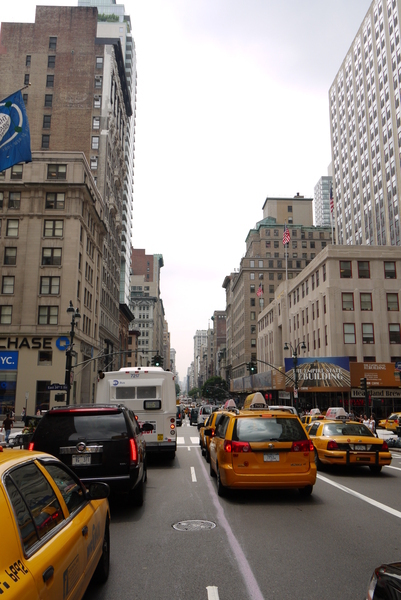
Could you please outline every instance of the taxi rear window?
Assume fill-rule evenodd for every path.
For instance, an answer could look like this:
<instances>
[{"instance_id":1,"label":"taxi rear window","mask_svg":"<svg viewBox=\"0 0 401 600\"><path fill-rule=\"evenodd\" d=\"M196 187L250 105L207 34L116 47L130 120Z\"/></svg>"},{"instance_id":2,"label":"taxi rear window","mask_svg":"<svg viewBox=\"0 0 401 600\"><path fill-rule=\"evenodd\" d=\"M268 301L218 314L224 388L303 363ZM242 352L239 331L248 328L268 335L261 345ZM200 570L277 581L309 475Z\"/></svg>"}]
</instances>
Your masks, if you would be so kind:
<instances>
[{"instance_id":1,"label":"taxi rear window","mask_svg":"<svg viewBox=\"0 0 401 600\"><path fill-rule=\"evenodd\" d=\"M233 433L233 440L240 441L255 442L284 441L297 441L307 439L306 433L298 419L292 418L271 418L267 419L257 418L244 418L242 419L237 419Z\"/></svg>"},{"instance_id":2,"label":"taxi rear window","mask_svg":"<svg viewBox=\"0 0 401 600\"><path fill-rule=\"evenodd\" d=\"M371 431L364 425L355 423L346 424L340 423L335 423L324 425L324 429L323 436L366 436L375 437Z\"/></svg>"}]
</instances>

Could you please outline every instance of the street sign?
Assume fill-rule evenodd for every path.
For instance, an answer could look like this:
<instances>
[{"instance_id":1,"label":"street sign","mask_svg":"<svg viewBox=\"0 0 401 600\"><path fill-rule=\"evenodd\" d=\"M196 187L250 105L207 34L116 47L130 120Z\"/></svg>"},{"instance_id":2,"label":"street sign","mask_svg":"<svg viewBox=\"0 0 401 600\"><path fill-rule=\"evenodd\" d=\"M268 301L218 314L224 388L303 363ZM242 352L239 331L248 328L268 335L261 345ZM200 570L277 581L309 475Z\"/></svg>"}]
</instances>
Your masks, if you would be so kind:
<instances>
[{"instance_id":1,"label":"street sign","mask_svg":"<svg viewBox=\"0 0 401 600\"><path fill-rule=\"evenodd\" d=\"M395 369L399 371L401 371L401 361L396 361L395 364Z\"/></svg>"},{"instance_id":2,"label":"street sign","mask_svg":"<svg viewBox=\"0 0 401 600\"><path fill-rule=\"evenodd\" d=\"M52 384L46 386L46 387L48 391L54 391L63 390L67 390L68 386L64 384L54 383Z\"/></svg>"},{"instance_id":3,"label":"street sign","mask_svg":"<svg viewBox=\"0 0 401 600\"><path fill-rule=\"evenodd\" d=\"M294 388L294 398L298 398L298 389L296 388Z\"/></svg>"}]
</instances>

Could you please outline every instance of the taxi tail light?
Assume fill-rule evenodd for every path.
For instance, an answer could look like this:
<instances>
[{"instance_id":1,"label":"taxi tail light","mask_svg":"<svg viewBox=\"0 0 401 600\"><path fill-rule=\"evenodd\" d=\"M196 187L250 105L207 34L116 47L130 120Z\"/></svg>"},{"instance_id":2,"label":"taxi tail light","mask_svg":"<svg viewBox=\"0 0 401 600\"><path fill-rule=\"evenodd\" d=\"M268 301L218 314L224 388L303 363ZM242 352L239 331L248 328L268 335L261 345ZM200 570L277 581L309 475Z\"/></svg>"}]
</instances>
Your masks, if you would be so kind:
<instances>
[{"instance_id":1,"label":"taxi tail light","mask_svg":"<svg viewBox=\"0 0 401 600\"><path fill-rule=\"evenodd\" d=\"M28 451L33 451L34 449L34 443L32 442L30 442L28 446Z\"/></svg>"},{"instance_id":2,"label":"taxi tail light","mask_svg":"<svg viewBox=\"0 0 401 600\"><path fill-rule=\"evenodd\" d=\"M229 453L234 453L232 452L238 453L245 452L243 453L251 452L251 447L249 443L250 442L244 442L225 440L224 443L224 451L225 451Z\"/></svg>"},{"instance_id":3,"label":"taxi tail light","mask_svg":"<svg viewBox=\"0 0 401 600\"><path fill-rule=\"evenodd\" d=\"M330 440L327 445L327 450L338 450L339 448L339 447L336 441L332 440Z\"/></svg>"},{"instance_id":4,"label":"taxi tail light","mask_svg":"<svg viewBox=\"0 0 401 600\"><path fill-rule=\"evenodd\" d=\"M386 441L384 439L382 446L382 451L389 451L388 445Z\"/></svg>"},{"instance_id":5,"label":"taxi tail light","mask_svg":"<svg viewBox=\"0 0 401 600\"><path fill-rule=\"evenodd\" d=\"M293 442L292 446L291 451L296 452L310 452L314 451L313 441L309 440L302 440L300 441Z\"/></svg>"},{"instance_id":6,"label":"taxi tail light","mask_svg":"<svg viewBox=\"0 0 401 600\"><path fill-rule=\"evenodd\" d=\"M129 441L130 445L130 462L132 463L136 463L138 460L138 449L135 438L134 440L132 437Z\"/></svg>"}]
</instances>

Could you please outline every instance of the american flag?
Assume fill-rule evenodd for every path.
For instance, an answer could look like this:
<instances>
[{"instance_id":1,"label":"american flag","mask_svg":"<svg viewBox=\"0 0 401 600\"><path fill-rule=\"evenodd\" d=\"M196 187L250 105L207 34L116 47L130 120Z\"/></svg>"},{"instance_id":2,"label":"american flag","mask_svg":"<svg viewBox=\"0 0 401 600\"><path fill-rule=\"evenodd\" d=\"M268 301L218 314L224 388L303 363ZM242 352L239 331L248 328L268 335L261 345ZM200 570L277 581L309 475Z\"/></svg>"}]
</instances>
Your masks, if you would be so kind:
<instances>
[{"instance_id":1,"label":"american flag","mask_svg":"<svg viewBox=\"0 0 401 600\"><path fill-rule=\"evenodd\" d=\"M333 189L331 185L330 190L330 209L332 216L334 213L334 206Z\"/></svg>"},{"instance_id":2,"label":"american flag","mask_svg":"<svg viewBox=\"0 0 401 600\"><path fill-rule=\"evenodd\" d=\"M258 297L260 298L263 294L263 287L261 283L260 283L258 288L257 293L256 291Z\"/></svg>"},{"instance_id":3,"label":"american flag","mask_svg":"<svg viewBox=\"0 0 401 600\"><path fill-rule=\"evenodd\" d=\"M284 245L288 244L291 238L290 237L290 233L288 228L287 227L286 223L284 224L283 239L283 243Z\"/></svg>"}]
</instances>

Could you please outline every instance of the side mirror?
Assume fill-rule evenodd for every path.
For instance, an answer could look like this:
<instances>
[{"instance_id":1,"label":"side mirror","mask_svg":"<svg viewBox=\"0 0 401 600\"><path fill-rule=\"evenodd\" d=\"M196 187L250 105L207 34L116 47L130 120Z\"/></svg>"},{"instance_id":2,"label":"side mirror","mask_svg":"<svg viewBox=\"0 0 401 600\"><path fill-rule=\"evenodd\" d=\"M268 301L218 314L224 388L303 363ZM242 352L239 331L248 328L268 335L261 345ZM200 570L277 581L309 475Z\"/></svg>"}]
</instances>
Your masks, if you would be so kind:
<instances>
[{"instance_id":1,"label":"side mirror","mask_svg":"<svg viewBox=\"0 0 401 600\"><path fill-rule=\"evenodd\" d=\"M145 422L140 429L142 433L143 432L151 432L154 430L154 426L150 423L149 422Z\"/></svg>"},{"instance_id":2,"label":"side mirror","mask_svg":"<svg viewBox=\"0 0 401 600\"><path fill-rule=\"evenodd\" d=\"M204 432L204 436L211 437L213 434L213 429L211 428L206 428Z\"/></svg>"},{"instance_id":3,"label":"side mirror","mask_svg":"<svg viewBox=\"0 0 401 600\"><path fill-rule=\"evenodd\" d=\"M103 482L94 482L88 484L87 488L87 492L86 496L88 500L95 500L104 499L109 497L110 491L109 485Z\"/></svg>"}]
</instances>

